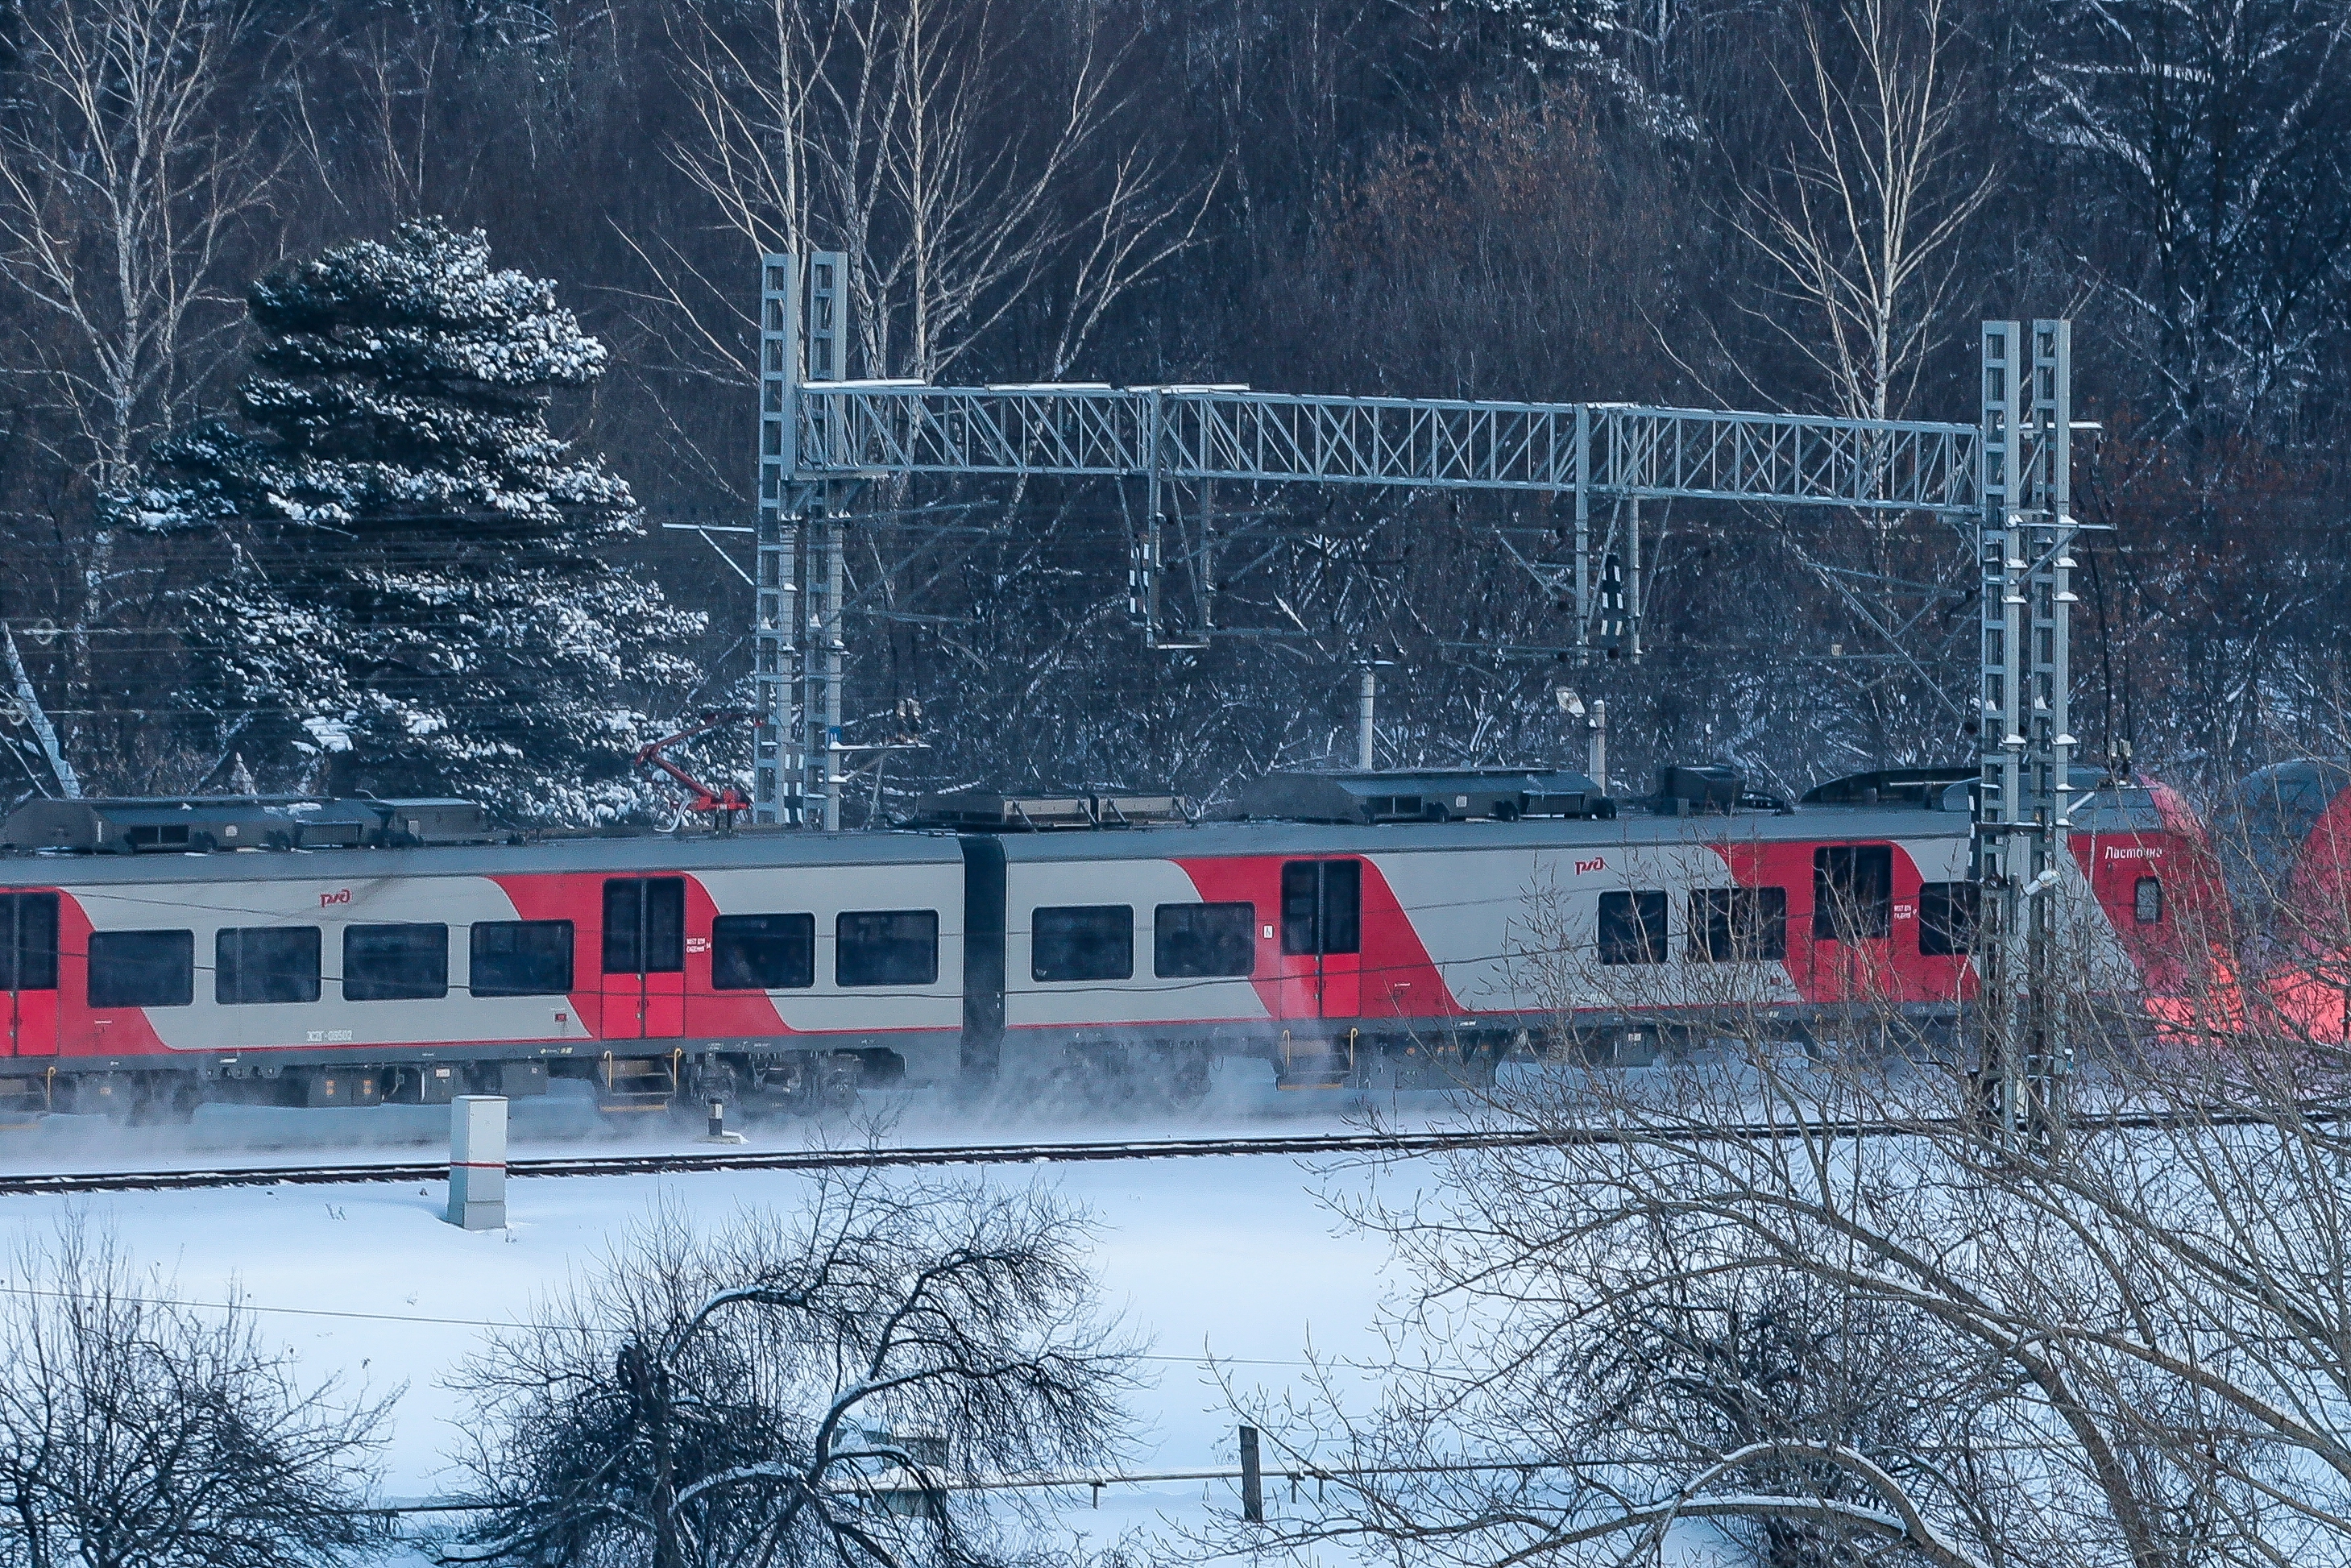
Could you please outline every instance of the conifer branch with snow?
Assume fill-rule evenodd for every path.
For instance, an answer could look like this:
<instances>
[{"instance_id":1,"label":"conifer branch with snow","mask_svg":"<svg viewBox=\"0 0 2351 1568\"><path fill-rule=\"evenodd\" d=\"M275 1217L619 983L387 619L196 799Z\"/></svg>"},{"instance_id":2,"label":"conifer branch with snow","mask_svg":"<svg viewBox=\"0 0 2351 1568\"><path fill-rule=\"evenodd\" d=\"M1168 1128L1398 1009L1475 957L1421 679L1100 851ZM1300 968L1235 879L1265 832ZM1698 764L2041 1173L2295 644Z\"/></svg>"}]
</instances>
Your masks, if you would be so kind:
<instances>
[{"instance_id":1,"label":"conifer branch with snow","mask_svg":"<svg viewBox=\"0 0 2351 1568\"><path fill-rule=\"evenodd\" d=\"M119 520L150 531L222 530L234 547L233 570L182 596L211 701L255 714L248 760L329 792L477 795L515 819L575 822L621 815L636 804L629 758L648 719L629 699L693 685L699 673L678 648L704 619L669 605L657 584L634 580L596 552L641 532L640 510L626 483L549 428L553 396L596 383L607 356L540 279L492 267L487 236L426 222L403 225L389 242L358 241L263 277L248 298L256 340L233 418L213 419L160 444L138 483L110 499Z\"/></svg>"}]
</instances>

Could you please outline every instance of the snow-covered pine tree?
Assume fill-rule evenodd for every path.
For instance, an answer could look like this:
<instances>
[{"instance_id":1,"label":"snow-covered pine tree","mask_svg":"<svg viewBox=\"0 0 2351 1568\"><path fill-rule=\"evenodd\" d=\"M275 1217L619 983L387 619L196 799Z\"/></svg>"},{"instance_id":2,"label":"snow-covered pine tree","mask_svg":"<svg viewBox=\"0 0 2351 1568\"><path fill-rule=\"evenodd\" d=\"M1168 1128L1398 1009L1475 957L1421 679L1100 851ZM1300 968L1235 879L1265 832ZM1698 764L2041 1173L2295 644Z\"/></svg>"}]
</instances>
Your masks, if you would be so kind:
<instances>
[{"instance_id":1,"label":"snow-covered pine tree","mask_svg":"<svg viewBox=\"0 0 2351 1568\"><path fill-rule=\"evenodd\" d=\"M670 605L657 584L623 574L597 552L642 530L639 508L624 481L549 430L550 397L600 379L606 355L540 279L491 267L487 237L428 222L403 225L390 243L355 242L263 277L249 293L254 371L240 385L235 419L216 419L159 444L137 488L112 502L135 525L157 530L222 529L237 563L225 576L184 593L188 630L219 707L250 714L239 747L265 773L334 792L472 795L516 820L584 822L627 811L636 800L628 757L649 721L636 706L700 678L681 647L705 619Z\"/></svg>"}]
</instances>

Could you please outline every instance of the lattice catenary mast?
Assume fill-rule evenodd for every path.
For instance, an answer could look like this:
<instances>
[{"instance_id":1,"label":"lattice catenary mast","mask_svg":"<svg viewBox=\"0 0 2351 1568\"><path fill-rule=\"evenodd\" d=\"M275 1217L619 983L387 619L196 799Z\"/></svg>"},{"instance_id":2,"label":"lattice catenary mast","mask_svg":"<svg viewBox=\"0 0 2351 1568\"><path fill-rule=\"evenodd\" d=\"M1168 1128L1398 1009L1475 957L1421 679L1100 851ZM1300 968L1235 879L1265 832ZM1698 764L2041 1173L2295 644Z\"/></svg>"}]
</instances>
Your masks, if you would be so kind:
<instances>
[{"instance_id":1,"label":"lattice catenary mast","mask_svg":"<svg viewBox=\"0 0 2351 1568\"><path fill-rule=\"evenodd\" d=\"M1982 401L1976 423L1861 420L1626 405L1273 394L1232 386L1034 384L958 387L844 378L849 282L842 255L763 257L757 665L761 707L755 818L840 827L843 510L864 483L912 475L1142 479L1146 503L1130 546L1130 614L1151 646L1192 647L1245 632L1214 624L1214 530L1186 536L1178 562L1200 589L1193 618L1176 624L1165 596L1168 495L1177 485L1309 483L1534 493L1572 504L1573 555L1566 564L1518 559L1546 590L1575 605L1577 649L1594 652L1596 622L1625 616L1637 638L1637 608L1614 602L1610 539L1593 540L1594 503L1625 506L1636 551L1639 501L1685 499L1934 514L1975 524L1984 593L1974 867L1981 893L1981 1066L1999 1125L2021 1147L2055 1136L2059 1083L2069 1064L2061 999L2067 904L2061 896L2074 738L2067 729L2070 592L2070 323L1986 322L1980 341Z\"/></svg>"}]
</instances>

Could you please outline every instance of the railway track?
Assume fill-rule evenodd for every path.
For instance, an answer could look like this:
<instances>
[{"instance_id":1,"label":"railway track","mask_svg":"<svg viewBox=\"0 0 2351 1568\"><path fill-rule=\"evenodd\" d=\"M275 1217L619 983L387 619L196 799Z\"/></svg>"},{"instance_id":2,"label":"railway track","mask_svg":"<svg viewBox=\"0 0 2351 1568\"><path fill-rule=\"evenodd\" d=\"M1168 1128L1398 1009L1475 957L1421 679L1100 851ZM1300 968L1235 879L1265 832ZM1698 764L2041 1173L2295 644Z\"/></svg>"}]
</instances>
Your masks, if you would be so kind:
<instances>
[{"instance_id":1,"label":"railway track","mask_svg":"<svg viewBox=\"0 0 2351 1568\"><path fill-rule=\"evenodd\" d=\"M806 1172L855 1168L1035 1164L1219 1156L1434 1154L1468 1148L1527 1146L1545 1141L1535 1134L1441 1133L1348 1134L889 1148L684 1151L515 1159L507 1166L510 1178L754 1171ZM195 1167L173 1170L0 1174L0 1196L188 1190L259 1186L434 1182L447 1178L446 1157L430 1161L344 1165Z\"/></svg>"},{"instance_id":2,"label":"railway track","mask_svg":"<svg viewBox=\"0 0 2351 1568\"><path fill-rule=\"evenodd\" d=\"M1219 1156L1417 1155L1479 1149L1531 1148L1552 1144L1775 1142L1805 1138L1865 1139L1943 1134L1982 1135L1978 1124L1939 1117L1809 1124L1665 1124L1614 1128L1596 1126L1555 1132L1535 1130L1336 1134L958 1145L784 1150L723 1149L516 1159L507 1165L509 1177L575 1177L731 1171L814 1172L837 1169L1071 1163ZM188 1190L246 1186L431 1182L447 1178L448 1162L441 1160L349 1165L198 1167L172 1170L0 1174L0 1196ZM2216 1106L2182 1106L2179 1110L2077 1115L2068 1120L2072 1134L2215 1128L2268 1125L2275 1117ZM2297 1119L2333 1124L2347 1114L2335 1105L2312 1104Z\"/></svg>"}]
</instances>

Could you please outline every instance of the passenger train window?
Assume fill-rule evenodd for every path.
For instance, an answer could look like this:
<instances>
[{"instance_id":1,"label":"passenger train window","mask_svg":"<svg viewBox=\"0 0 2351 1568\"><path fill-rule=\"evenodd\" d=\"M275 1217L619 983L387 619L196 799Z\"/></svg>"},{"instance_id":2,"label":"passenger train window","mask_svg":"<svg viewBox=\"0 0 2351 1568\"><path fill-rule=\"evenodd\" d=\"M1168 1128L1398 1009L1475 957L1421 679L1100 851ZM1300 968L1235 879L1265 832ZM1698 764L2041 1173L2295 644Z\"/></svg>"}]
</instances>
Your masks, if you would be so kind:
<instances>
[{"instance_id":1,"label":"passenger train window","mask_svg":"<svg viewBox=\"0 0 2351 1568\"><path fill-rule=\"evenodd\" d=\"M1693 956L1713 961L1776 961L1786 957L1787 891L1781 887L1694 889L1690 894L1689 951Z\"/></svg>"},{"instance_id":2,"label":"passenger train window","mask_svg":"<svg viewBox=\"0 0 2351 1568\"><path fill-rule=\"evenodd\" d=\"M441 998L447 992L448 928L444 923L354 925L345 927L342 956L343 997L350 1001Z\"/></svg>"},{"instance_id":3,"label":"passenger train window","mask_svg":"<svg viewBox=\"0 0 2351 1568\"><path fill-rule=\"evenodd\" d=\"M0 895L0 991L54 990L57 985L57 936L59 895L51 892Z\"/></svg>"},{"instance_id":4,"label":"passenger train window","mask_svg":"<svg viewBox=\"0 0 2351 1568\"><path fill-rule=\"evenodd\" d=\"M713 988L768 990L807 988L814 985L814 918L810 913L722 915L713 921L711 949Z\"/></svg>"},{"instance_id":5,"label":"passenger train window","mask_svg":"<svg viewBox=\"0 0 2351 1568\"><path fill-rule=\"evenodd\" d=\"M1824 845L1814 852L1813 936L1818 941L1849 941L1884 938L1890 935L1893 900L1892 852L1890 845Z\"/></svg>"},{"instance_id":6,"label":"passenger train window","mask_svg":"<svg viewBox=\"0 0 2351 1568\"><path fill-rule=\"evenodd\" d=\"M1291 862L1283 865L1281 885L1281 950L1288 955L1351 954L1361 951L1361 861L1350 860Z\"/></svg>"},{"instance_id":7,"label":"passenger train window","mask_svg":"<svg viewBox=\"0 0 2351 1568\"><path fill-rule=\"evenodd\" d=\"M468 989L474 997L562 995L573 988L575 929L571 921L476 922L470 929Z\"/></svg>"},{"instance_id":8,"label":"passenger train window","mask_svg":"<svg viewBox=\"0 0 2351 1568\"><path fill-rule=\"evenodd\" d=\"M2162 923L2164 906L2161 883L2158 877L2147 876L2137 879L2134 888L2134 915L2136 924L2153 925Z\"/></svg>"},{"instance_id":9,"label":"passenger train window","mask_svg":"<svg viewBox=\"0 0 2351 1568\"><path fill-rule=\"evenodd\" d=\"M191 1005L193 998L193 932L186 930L93 932L89 942L89 1000L91 1007L172 1007Z\"/></svg>"},{"instance_id":10,"label":"passenger train window","mask_svg":"<svg viewBox=\"0 0 2351 1568\"><path fill-rule=\"evenodd\" d=\"M1972 949L1978 915L1979 889L1970 882L1923 883L1920 892L1918 931L1919 952L1923 956L1964 956Z\"/></svg>"},{"instance_id":11,"label":"passenger train window","mask_svg":"<svg viewBox=\"0 0 2351 1568\"><path fill-rule=\"evenodd\" d=\"M1134 912L1131 905L1036 907L1031 915L1032 978L1039 981L1081 981L1132 978L1134 971Z\"/></svg>"},{"instance_id":12,"label":"passenger train window","mask_svg":"<svg viewBox=\"0 0 2351 1568\"><path fill-rule=\"evenodd\" d=\"M937 978L937 914L926 911L843 912L836 919L836 984L842 987L933 984Z\"/></svg>"},{"instance_id":13,"label":"passenger train window","mask_svg":"<svg viewBox=\"0 0 2351 1568\"><path fill-rule=\"evenodd\" d=\"M1155 973L1160 978L1248 977L1255 971L1255 905L1251 903L1237 903L1160 904L1155 910Z\"/></svg>"},{"instance_id":14,"label":"passenger train window","mask_svg":"<svg viewBox=\"0 0 2351 1568\"><path fill-rule=\"evenodd\" d=\"M215 1002L228 1005L315 1002L320 998L321 938L318 926L225 928L216 932L214 976Z\"/></svg>"},{"instance_id":15,"label":"passenger train window","mask_svg":"<svg viewBox=\"0 0 2351 1568\"><path fill-rule=\"evenodd\" d=\"M674 877L608 879L603 886L602 967L605 974L678 973L684 969L684 880Z\"/></svg>"},{"instance_id":16,"label":"passenger train window","mask_svg":"<svg viewBox=\"0 0 2351 1568\"><path fill-rule=\"evenodd\" d=\"M1666 962L1667 937L1667 895L1662 889L1604 893L1599 896L1597 960L1604 965L1649 965Z\"/></svg>"}]
</instances>

